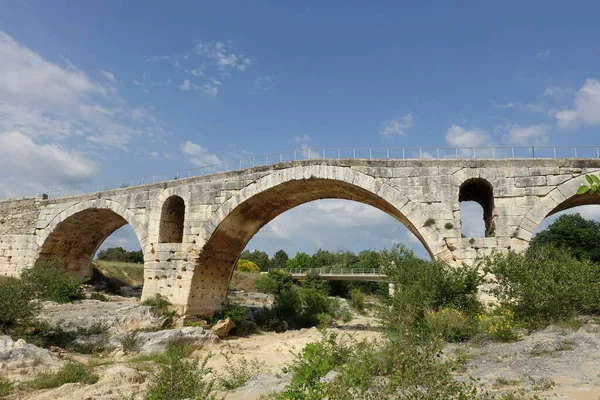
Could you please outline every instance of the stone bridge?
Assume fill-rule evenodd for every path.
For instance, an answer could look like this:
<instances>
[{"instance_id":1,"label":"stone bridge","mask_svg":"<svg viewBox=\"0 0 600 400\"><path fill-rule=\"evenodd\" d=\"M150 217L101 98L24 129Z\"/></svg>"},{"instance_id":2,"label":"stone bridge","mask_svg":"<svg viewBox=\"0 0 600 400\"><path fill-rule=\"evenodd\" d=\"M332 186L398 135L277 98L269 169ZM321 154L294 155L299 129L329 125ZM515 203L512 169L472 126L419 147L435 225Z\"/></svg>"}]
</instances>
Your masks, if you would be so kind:
<instances>
[{"instance_id":1,"label":"stone bridge","mask_svg":"<svg viewBox=\"0 0 600 400\"><path fill-rule=\"evenodd\" d=\"M226 299L228 285L237 259L249 240L267 223L285 211L309 201L330 198L353 200L373 206L393 216L418 238L431 256L446 260L454 265L472 264L477 257L489 254L493 249L521 251L526 248L536 228L545 217L574 206L600 203L600 196L575 196L576 189L585 182L584 174L600 170L600 159L418 160L347 160L314 159L279 163L273 165L56 199L48 199L44 196L0 202L0 275L18 276L23 269L52 257L64 260L66 269L74 276L89 276L92 257L104 240L117 229L129 223L139 240L145 259L143 299L158 293L167 296L183 315L210 315L220 308ZM461 236L460 201L474 201L482 205L486 231L485 237L470 238Z\"/></svg>"}]
</instances>

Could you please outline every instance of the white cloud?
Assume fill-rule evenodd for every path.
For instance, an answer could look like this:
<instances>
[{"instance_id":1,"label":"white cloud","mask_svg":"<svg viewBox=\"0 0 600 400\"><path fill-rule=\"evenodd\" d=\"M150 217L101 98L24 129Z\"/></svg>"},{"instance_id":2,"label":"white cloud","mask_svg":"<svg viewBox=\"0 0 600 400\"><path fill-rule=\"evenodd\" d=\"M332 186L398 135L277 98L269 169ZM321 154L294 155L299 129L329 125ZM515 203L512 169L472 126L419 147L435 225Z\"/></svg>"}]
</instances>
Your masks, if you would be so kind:
<instances>
[{"instance_id":1,"label":"white cloud","mask_svg":"<svg viewBox=\"0 0 600 400\"><path fill-rule=\"evenodd\" d=\"M204 166L220 164L222 163L221 161L215 154L209 153L207 149L198 144L194 143L190 141L187 141L181 145L181 149L184 155L190 156L189 161L193 164L197 166Z\"/></svg>"},{"instance_id":2,"label":"white cloud","mask_svg":"<svg viewBox=\"0 0 600 400\"><path fill-rule=\"evenodd\" d=\"M218 80L214 79L204 84L199 87L200 92L204 93L213 97L217 96L217 95L219 91L219 87L223 84Z\"/></svg>"},{"instance_id":3,"label":"white cloud","mask_svg":"<svg viewBox=\"0 0 600 400\"><path fill-rule=\"evenodd\" d=\"M157 127L135 125L131 127L131 111L126 102L119 97L113 83L114 76L107 71L99 70L110 83L107 87L92 80L82 71L68 61L66 67L62 67L43 58L31 50L21 45L5 33L0 32L0 98L0 132L17 131L31 137L42 137L62 140L74 136L88 136L93 143L101 140L107 143L114 143L120 146L130 142L133 138L151 130L158 131ZM120 136L120 140L114 140L114 136ZM148 121L156 125L156 120Z\"/></svg>"},{"instance_id":4,"label":"white cloud","mask_svg":"<svg viewBox=\"0 0 600 400\"><path fill-rule=\"evenodd\" d=\"M407 129L411 128L414 124L414 116L410 113L398 119L393 119L385 123L381 133L387 136L393 135L397 135L404 136Z\"/></svg>"},{"instance_id":5,"label":"white cloud","mask_svg":"<svg viewBox=\"0 0 600 400\"><path fill-rule=\"evenodd\" d=\"M508 125L501 127L500 130L506 133L506 141L510 144L525 146L526 145L543 145L548 143L548 127L545 125L535 125L523 126L516 124L508 124Z\"/></svg>"},{"instance_id":6,"label":"white cloud","mask_svg":"<svg viewBox=\"0 0 600 400\"><path fill-rule=\"evenodd\" d=\"M192 69L190 72L193 76L198 77L202 76L204 75L203 70L203 68L195 68L197 69Z\"/></svg>"},{"instance_id":7,"label":"white cloud","mask_svg":"<svg viewBox=\"0 0 600 400\"><path fill-rule=\"evenodd\" d=\"M252 64L252 61L247 57L242 54L236 54L230 51L224 43L220 42L212 43L199 43L196 47L196 53L214 61L220 69L233 68L242 71Z\"/></svg>"},{"instance_id":8,"label":"white cloud","mask_svg":"<svg viewBox=\"0 0 600 400\"><path fill-rule=\"evenodd\" d=\"M556 112L555 116L558 122L558 126L563 129L574 128L580 125L600 125L600 81L595 79L587 79L582 88L577 91L575 95L575 106L571 109L566 109Z\"/></svg>"},{"instance_id":9,"label":"white cloud","mask_svg":"<svg viewBox=\"0 0 600 400\"><path fill-rule=\"evenodd\" d=\"M483 219L483 208L477 203L473 201L460 202L461 230L462 234L468 237L485 237L485 223Z\"/></svg>"},{"instance_id":10,"label":"white cloud","mask_svg":"<svg viewBox=\"0 0 600 400\"><path fill-rule=\"evenodd\" d=\"M191 90L192 86L190 80L184 80L184 82L180 85L180 89L184 91L188 91Z\"/></svg>"},{"instance_id":11,"label":"white cloud","mask_svg":"<svg viewBox=\"0 0 600 400\"><path fill-rule=\"evenodd\" d=\"M453 147L474 147L487 146L491 145L489 135L484 131L477 128L467 129L455 124L453 124L447 131L445 137L448 144Z\"/></svg>"},{"instance_id":12,"label":"white cloud","mask_svg":"<svg viewBox=\"0 0 600 400\"><path fill-rule=\"evenodd\" d=\"M110 72L105 70L100 69L99 72L108 80L112 83L115 84L116 82L116 78L113 73Z\"/></svg>"},{"instance_id":13,"label":"white cloud","mask_svg":"<svg viewBox=\"0 0 600 400\"><path fill-rule=\"evenodd\" d=\"M52 188L72 186L88 182L98 174L98 167L81 153L66 149L54 143L46 144L37 144L31 138L17 131L0 133L0 179L9 183L1 185L5 188L0 195L18 195L31 194L32 190L39 192Z\"/></svg>"}]
</instances>

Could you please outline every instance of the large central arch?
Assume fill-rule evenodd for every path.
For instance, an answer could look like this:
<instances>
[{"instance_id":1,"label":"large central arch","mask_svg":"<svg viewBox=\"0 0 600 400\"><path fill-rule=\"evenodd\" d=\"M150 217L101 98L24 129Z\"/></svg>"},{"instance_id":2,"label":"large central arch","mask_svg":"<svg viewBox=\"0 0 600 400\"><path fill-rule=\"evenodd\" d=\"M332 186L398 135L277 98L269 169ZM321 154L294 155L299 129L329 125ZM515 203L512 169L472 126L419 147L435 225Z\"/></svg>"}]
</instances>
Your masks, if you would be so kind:
<instances>
[{"instance_id":1,"label":"large central arch","mask_svg":"<svg viewBox=\"0 0 600 400\"><path fill-rule=\"evenodd\" d=\"M197 240L198 246L202 249L195 258L190 290L185 313L189 315L209 315L220 309L226 297L227 290L236 261L248 242L261 228L280 214L302 204L316 200L333 198L357 201L377 208L392 216L405 225L421 242L432 257L436 254L438 247L436 229L426 224L425 214L402 193L381 181L347 167L315 166L301 166L277 171L246 187L222 205L213 216L204 226Z\"/></svg>"},{"instance_id":2,"label":"large central arch","mask_svg":"<svg viewBox=\"0 0 600 400\"><path fill-rule=\"evenodd\" d=\"M135 215L114 201L108 200L94 200L76 204L59 213L39 235L38 243L40 246L36 263L49 259L55 258L64 263L64 267L67 273L73 277L85 279L91 277L92 270L91 266L92 258L99 247L112 233L126 224L130 223L142 247L144 238L138 232L141 225Z\"/></svg>"}]
</instances>

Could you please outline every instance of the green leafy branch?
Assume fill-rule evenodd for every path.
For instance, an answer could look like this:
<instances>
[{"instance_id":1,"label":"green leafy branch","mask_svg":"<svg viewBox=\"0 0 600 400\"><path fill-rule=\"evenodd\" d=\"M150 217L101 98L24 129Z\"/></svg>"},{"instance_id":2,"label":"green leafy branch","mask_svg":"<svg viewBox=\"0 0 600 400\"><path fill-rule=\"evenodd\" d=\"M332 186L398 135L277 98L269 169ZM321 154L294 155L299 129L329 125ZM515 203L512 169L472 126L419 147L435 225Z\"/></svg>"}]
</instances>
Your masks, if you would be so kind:
<instances>
[{"instance_id":1,"label":"green leafy branch","mask_svg":"<svg viewBox=\"0 0 600 400\"><path fill-rule=\"evenodd\" d=\"M586 179L589 185L583 185L577 190L577 194L595 194L600 195L600 179L598 176L591 174L585 176Z\"/></svg>"}]
</instances>

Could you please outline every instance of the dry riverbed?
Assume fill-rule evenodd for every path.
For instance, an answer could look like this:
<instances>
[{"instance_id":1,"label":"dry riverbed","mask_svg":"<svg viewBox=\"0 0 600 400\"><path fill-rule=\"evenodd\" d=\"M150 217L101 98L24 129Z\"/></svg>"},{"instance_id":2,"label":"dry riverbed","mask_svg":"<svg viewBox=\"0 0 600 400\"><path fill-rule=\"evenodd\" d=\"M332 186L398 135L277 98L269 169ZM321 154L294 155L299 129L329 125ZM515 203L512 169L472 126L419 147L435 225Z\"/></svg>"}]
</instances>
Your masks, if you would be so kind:
<instances>
[{"instance_id":1,"label":"dry riverbed","mask_svg":"<svg viewBox=\"0 0 600 400\"><path fill-rule=\"evenodd\" d=\"M600 395L600 326L596 320L588 319L577 329L553 327L525 336L515 343L472 343L448 345L444 351L448 356L458 355L465 361L464 368L456 373L457 379L465 379L469 376L479 378L484 386L492 391L519 390L560 399L597 399ZM242 338L234 337L219 339L210 332L199 328L185 328L178 330L145 333L142 339L142 353L147 354L171 342L191 344L199 348L192 355L201 358L212 353L209 364L217 376L224 373L225 366L243 358L259 365L259 375L244 386L233 391L219 393L227 399L258 399L262 394L283 389L290 377L281 371L294 360L296 355L306 344L321 339L321 333L315 328L280 333L270 332L261 333ZM92 385L72 383L54 389L32 390L14 390L6 399L48 400L57 398L70 400L93 399L142 399L149 382L149 364L136 359L134 355L126 355L117 349L102 357L68 353L52 353L21 342L13 342L0 336L0 375L8 376L13 380L28 381L43 369L56 370L69 359L93 363L100 380ZM68 305L47 304L45 316L50 323L61 323L68 327L91 326L100 319L110 325L109 334L118 338L124 331L161 323L159 319L150 321L149 309L138 305L135 299L116 298L106 303L90 300ZM382 335L374 317L355 315L353 321L331 328L341 336L350 335L356 340L378 340ZM269 302L259 296L248 295L259 304Z\"/></svg>"}]
</instances>

